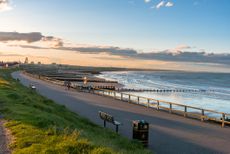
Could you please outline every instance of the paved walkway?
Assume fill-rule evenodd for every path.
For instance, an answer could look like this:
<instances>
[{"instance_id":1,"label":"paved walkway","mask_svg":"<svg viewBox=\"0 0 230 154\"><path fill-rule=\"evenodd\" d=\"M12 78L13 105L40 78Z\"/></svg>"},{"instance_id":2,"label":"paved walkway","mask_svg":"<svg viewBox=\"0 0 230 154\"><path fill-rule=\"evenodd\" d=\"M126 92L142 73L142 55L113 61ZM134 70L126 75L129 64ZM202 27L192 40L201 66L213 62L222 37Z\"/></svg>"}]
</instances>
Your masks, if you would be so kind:
<instances>
[{"instance_id":1,"label":"paved walkway","mask_svg":"<svg viewBox=\"0 0 230 154\"><path fill-rule=\"evenodd\" d=\"M86 117L95 123L103 126L103 122L98 116L98 111L101 110L112 114L117 120L122 122L123 124L120 128L119 133L132 139L132 120L143 119L150 123L150 131L149 148L157 153L162 154L170 153L171 154L222 154L220 153L230 154L230 128L222 128L218 125L207 123L203 123L197 120L189 119L179 116L163 112L124 102L110 98L95 95L86 93L82 93L74 91L67 91L62 87L28 77L18 72L13 73L13 78L19 78L23 84L27 86L31 83L35 84L39 93L53 100L59 104L65 105L70 110L77 113L82 116ZM115 127L108 125L113 129Z\"/></svg>"}]
</instances>

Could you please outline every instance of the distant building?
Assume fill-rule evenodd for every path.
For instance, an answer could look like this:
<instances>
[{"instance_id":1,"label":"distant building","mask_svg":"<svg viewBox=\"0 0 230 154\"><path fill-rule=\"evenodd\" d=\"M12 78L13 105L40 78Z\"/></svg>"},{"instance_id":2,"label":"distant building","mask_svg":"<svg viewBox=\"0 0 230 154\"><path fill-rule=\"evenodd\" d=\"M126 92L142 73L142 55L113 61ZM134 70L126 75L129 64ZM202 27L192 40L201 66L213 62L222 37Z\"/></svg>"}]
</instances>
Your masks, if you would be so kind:
<instances>
[{"instance_id":1,"label":"distant building","mask_svg":"<svg viewBox=\"0 0 230 154\"><path fill-rule=\"evenodd\" d=\"M0 62L0 68L14 68L19 67L19 63L17 62Z\"/></svg>"},{"instance_id":2,"label":"distant building","mask_svg":"<svg viewBox=\"0 0 230 154\"><path fill-rule=\"evenodd\" d=\"M26 57L24 63L24 64L28 64L29 62L28 57Z\"/></svg>"}]
</instances>

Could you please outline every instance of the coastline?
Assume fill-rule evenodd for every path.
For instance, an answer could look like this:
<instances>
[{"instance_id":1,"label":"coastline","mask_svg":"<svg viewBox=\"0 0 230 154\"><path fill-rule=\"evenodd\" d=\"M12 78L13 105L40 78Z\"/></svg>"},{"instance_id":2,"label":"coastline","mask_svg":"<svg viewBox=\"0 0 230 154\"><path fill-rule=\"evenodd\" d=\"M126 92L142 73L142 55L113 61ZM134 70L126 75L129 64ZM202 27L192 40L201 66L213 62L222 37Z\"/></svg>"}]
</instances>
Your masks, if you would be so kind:
<instances>
[{"instance_id":1,"label":"coastline","mask_svg":"<svg viewBox=\"0 0 230 154\"><path fill-rule=\"evenodd\" d=\"M227 153L227 147L226 143L230 143L229 138L225 138L230 133L228 128L222 130L219 126L208 123L201 123L200 121L189 119L176 115L158 111L148 108L142 107L138 105L123 102L119 100L87 93L78 92L74 90L66 91L63 87L28 77L24 78L26 79L21 79L22 83L26 84L31 80L37 83L39 88L38 91L43 95L51 99L54 99L58 103L66 106L72 111L76 112L85 117L86 117L100 125L103 125L97 114L98 110L102 110L112 114L119 120L124 124L120 130L122 135L129 136L127 137L131 138L131 120L139 119L143 119L147 120L150 124L150 135L151 133L150 142L150 149L151 149L157 152L165 153L169 152L171 153L186 152L203 153L222 152ZM52 95L49 95L48 91L52 91ZM216 144L215 140L219 140L219 144ZM191 142L196 142L196 144L191 144ZM223 148L223 145L226 145L226 148ZM204 135L203 131L207 132ZM212 147L214 143L216 146ZM182 148L181 145L185 145ZM112 129L114 127L109 127ZM54 96L54 92L56 95ZM208 148L209 150L205 149Z\"/></svg>"},{"instance_id":2,"label":"coastline","mask_svg":"<svg viewBox=\"0 0 230 154\"><path fill-rule=\"evenodd\" d=\"M228 93L229 89L228 84L222 84L216 87L214 83L211 84L213 85L205 86L211 82L207 79L202 77L210 74L205 73L202 75L204 73L195 74L191 72L187 75L192 77L186 77L187 73L178 73L183 75L178 75L177 76L178 72L171 72L167 73L163 72L147 72L145 74L138 72L120 72L116 73L110 72L105 72L105 75L98 76L107 79L111 79L120 82L124 85L126 89L131 89L131 92L125 91L129 93L129 94L138 95L141 97L145 97L178 103L186 105L201 107L219 111L223 112L227 112L229 110L220 110L223 109L219 107L223 106L226 102L228 104L229 97ZM214 74L214 79L223 75L228 76L228 74L221 74L217 73L219 74ZM227 88L225 92L221 95L222 90L217 87ZM196 79L193 83L193 77L198 78L196 85ZM204 81L202 80L206 79L205 83L201 83L201 87L199 82ZM142 91L146 88L146 92ZM138 83L140 79L141 83ZM132 89L138 89L133 91ZM178 78L178 81L175 80ZM188 78L189 82L187 83ZM177 82L173 82L174 80Z\"/></svg>"},{"instance_id":3,"label":"coastline","mask_svg":"<svg viewBox=\"0 0 230 154\"><path fill-rule=\"evenodd\" d=\"M66 80L72 82L72 87L80 90L83 89L87 90L88 89L101 89L114 90L116 91L122 87L122 89L131 89L126 87L129 83L129 80L133 81L137 80L142 82L135 85L138 89L144 89L142 84L146 80L151 82L147 86L147 87L152 85L152 82L155 82L155 78L151 78L145 79L145 75L151 74L174 73L178 74L178 71L161 71L159 70L155 72L151 71L139 72L141 71L124 71L124 69L120 71L114 68L113 69L109 68L96 68L95 70L91 70L95 67L86 68L84 67L78 70L74 69L60 67L56 68L50 67L55 69L50 70L43 66L38 66L41 72L37 72L37 66L27 65L24 69L30 73L36 75L43 76L48 79L55 80L63 84ZM182 106L190 106L194 108L205 109L210 109L214 112L222 110L216 110L215 108L211 108L202 104L197 104L197 102L200 103L200 95L195 92L203 92L203 89L193 90L181 89L183 90L178 90L178 88L173 85L173 89L168 88L163 89L165 90L159 89L165 86L169 86L171 83L159 82L157 86L160 86L160 88L156 88L154 92L141 92L141 90L139 92L131 91L126 91L128 94L151 99L159 100L162 102L174 102L174 104L179 104ZM189 92L193 93L193 96L189 96L188 102L181 101L186 93L186 98ZM122 73L120 72L124 72L123 79L119 80L116 78L112 78L117 74ZM102 75L109 72L111 78L107 78L107 77ZM197 94L198 98L194 100L195 105L190 103L194 103L191 99L196 97ZM91 72L100 71L100 75L97 75ZM212 113L214 117L221 118L219 115L217 116ZM142 78L138 78L138 74L141 74ZM184 73L179 72L183 75L182 77L184 78ZM210 117L209 113L205 113ZM132 74L131 77L127 74ZM198 112L196 111L189 111L192 112ZM194 72L190 72L189 76L190 74ZM205 102L210 102L209 100ZM113 70L112 72L109 70ZM210 105L211 103L207 104Z\"/></svg>"}]
</instances>

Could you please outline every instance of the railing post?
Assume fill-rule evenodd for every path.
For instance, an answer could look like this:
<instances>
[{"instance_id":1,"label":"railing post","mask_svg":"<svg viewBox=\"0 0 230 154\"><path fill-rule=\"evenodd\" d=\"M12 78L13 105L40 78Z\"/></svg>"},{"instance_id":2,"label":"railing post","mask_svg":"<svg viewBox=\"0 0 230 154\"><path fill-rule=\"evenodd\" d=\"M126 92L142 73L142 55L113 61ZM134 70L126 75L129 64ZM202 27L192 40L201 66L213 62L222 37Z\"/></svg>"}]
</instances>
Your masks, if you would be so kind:
<instances>
[{"instance_id":1,"label":"railing post","mask_svg":"<svg viewBox=\"0 0 230 154\"><path fill-rule=\"evenodd\" d=\"M204 119L204 109L202 109L202 113L201 120L203 123Z\"/></svg>"},{"instance_id":2,"label":"railing post","mask_svg":"<svg viewBox=\"0 0 230 154\"><path fill-rule=\"evenodd\" d=\"M147 100L147 105L148 109L150 105L150 100L148 98Z\"/></svg>"},{"instance_id":3,"label":"railing post","mask_svg":"<svg viewBox=\"0 0 230 154\"><path fill-rule=\"evenodd\" d=\"M157 100L157 110L159 110L159 106L160 104L159 100Z\"/></svg>"},{"instance_id":4,"label":"railing post","mask_svg":"<svg viewBox=\"0 0 230 154\"><path fill-rule=\"evenodd\" d=\"M169 113L172 113L172 103L170 103L170 108Z\"/></svg>"},{"instance_id":5,"label":"railing post","mask_svg":"<svg viewBox=\"0 0 230 154\"><path fill-rule=\"evenodd\" d=\"M138 104L140 104L140 99L141 98L137 97Z\"/></svg>"},{"instance_id":6,"label":"railing post","mask_svg":"<svg viewBox=\"0 0 230 154\"><path fill-rule=\"evenodd\" d=\"M183 106L185 107L184 110L184 117L188 116L187 115L187 106Z\"/></svg>"},{"instance_id":7,"label":"railing post","mask_svg":"<svg viewBox=\"0 0 230 154\"><path fill-rule=\"evenodd\" d=\"M222 128L225 127L225 113L222 113Z\"/></svg>"},{"instance_id":8,"label":"railing post","mask_svg":"<svg viewBox=\"0 0 230 154\"><path fill-rule=\"evenodd\" d=\"M128 102L130 103L131 102L131 98L130 97L132 96L128 95Z\"/></svg>"}]
</instances>

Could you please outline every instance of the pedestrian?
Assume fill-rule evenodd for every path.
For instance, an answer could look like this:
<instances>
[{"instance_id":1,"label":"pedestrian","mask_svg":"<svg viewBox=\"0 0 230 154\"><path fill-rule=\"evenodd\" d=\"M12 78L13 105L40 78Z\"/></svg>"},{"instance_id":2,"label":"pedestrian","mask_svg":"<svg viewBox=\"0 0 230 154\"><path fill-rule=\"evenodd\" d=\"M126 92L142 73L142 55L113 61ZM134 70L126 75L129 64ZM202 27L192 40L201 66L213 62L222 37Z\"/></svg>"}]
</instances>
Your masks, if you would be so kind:
<instances>
[{"instance_id":1,"label":"pedestrian","mask_svg":"<svg viewBox=\"0 0 230 154\"><path fill-rule=\"evenodd\" d=\"M67 86L68 90L70 90L71 84L70 80L69 82L68 80Z\"/></svg>"},{"instance_id":2,"label":"pedestrian","mask_svg":"<svg viewBox=\"0 0 230 154\"><path fill-rule=\"evenodd\" d=\"M67 89L67 81L64 81L64 85L66 91Z\"/></svg>"}]
</instances>

